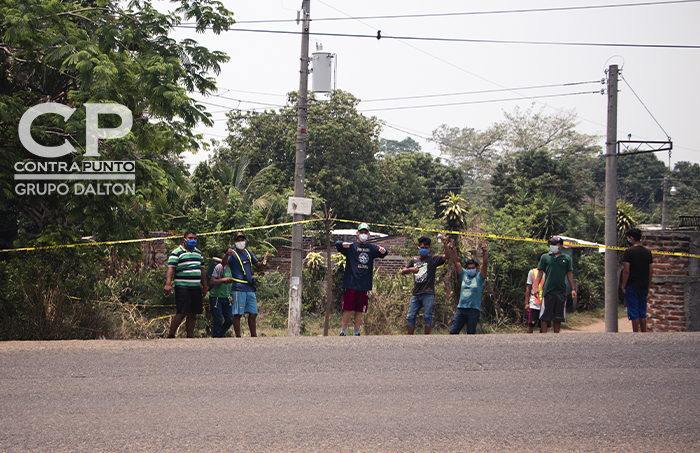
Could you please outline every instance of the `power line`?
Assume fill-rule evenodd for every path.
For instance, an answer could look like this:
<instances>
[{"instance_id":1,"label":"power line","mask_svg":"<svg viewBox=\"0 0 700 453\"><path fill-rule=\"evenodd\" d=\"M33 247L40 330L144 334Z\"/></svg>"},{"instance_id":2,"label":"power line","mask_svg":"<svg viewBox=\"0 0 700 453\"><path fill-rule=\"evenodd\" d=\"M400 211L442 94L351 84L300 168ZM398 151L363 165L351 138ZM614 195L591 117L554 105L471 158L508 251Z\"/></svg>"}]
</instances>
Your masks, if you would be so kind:
<instances>
[{"instance_id":1,"label":"power line","mask_svg":"<svg viewBox=\"0 0 700 453\"><path fill-rule=\"evenodd\" d=\"M362 100L363 103L370 102L405 100L426 98L441 97L465 95L494 93L506 91L525 90L536 89L571 86L589 84L598 84L602 82L598 80L596 81L567 83L561 84L555 84L534 86L514 88L503 88L499 89L452 93L441 94L423 95L388 98L373 99L367 100Z\"/></svg>"},{"instance_id":2,"label":"power line","mask_svg":"<svg viewBox=\"0 0 700 453\"><path fill-rule=\"evenodd\" d=\"M414 18L446 17L465 16L508 14L552 12L604 9L631 7L667 5L675 4L696 3L700 0L677 0L673 1L642 2L638 3L597 5L547 8L503 10L480 11L441 13L413 14L407 15L358 16L318 18L312 20L313 22L328 21L361 20L374 20ZM296 19L280 19L276 20L265 20L235 21L238 24L279 23L285 23L296 22ZM331 6L321 1L320 3L332 8Z\"/></svg>"},{"instance_id":3,"label":"power line","mask_svg":"<svg viewBox=\"0 0 700 453\"><path fill-rule=\"evenodd\" d=\"M625 83L630 89L634 95L639 101L652 118L664 133L669 141L671 141L671 139L667 132L664 129L656 119L640 98L629 84L623 75L620 72L620 76Z\"/></svg>"},{"instance_id":4,"label":"power line","mask_svg":"<svg viewBox=\"0 0 700 453\"><path fill-rule=\"evenodd\" d=\"M479 104L496 102L519 101L523 101L522 97L518 98L498 99L473 101L438 104L434 104L413 106L395 107L381 108L358 110L363 113L367 112L414 109L419 108L428 108L449 106ZM527 97L526 99L537 99L558 97L571 96L594 94L600 94L600 90L596 91L592 91L571 93L534 96Z\"/></svg>"},{"instance_id":5,"label":"power line","mask_svg":"<svg viewBox=\"0 0 700 453\"><path fill-rule=\"evenodd\" d=\"M664 44L645 44L611 43L573 42L539 41L497 40L458 38L424 37L410 36L400 36L382 35L380 39L388 39L414 41L455 42L486 44L513 44L536 45L574 46L593 47L612 47L635 48L653 48L676 49L700 49L700 45ZM309 32L310 35L319 36L378 39L378 35L370 35L339 33L329 33ZM298 31L268 30L252 29L230 29L227 31L295 35L300 35L304 32ZM179 25L178 28L195 28L197 26Z\"/></svg>"}]
</instances>

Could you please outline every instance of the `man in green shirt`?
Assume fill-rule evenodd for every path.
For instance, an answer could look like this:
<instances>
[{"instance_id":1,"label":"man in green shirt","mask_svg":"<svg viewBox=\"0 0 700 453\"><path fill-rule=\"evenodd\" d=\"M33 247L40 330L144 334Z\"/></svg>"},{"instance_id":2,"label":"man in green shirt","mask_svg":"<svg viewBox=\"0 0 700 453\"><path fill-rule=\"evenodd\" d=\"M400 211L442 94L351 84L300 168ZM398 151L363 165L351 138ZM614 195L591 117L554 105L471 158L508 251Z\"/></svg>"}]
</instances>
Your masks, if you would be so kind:
<instances>
[{"instance_id":1,"label":"man in green shirt","mask_svg":"<svg viewBox=\"0 0 700 453\"><path fill-rule=\"evenodd\" d=\"M208 290L206 278L206 272L203 266L203 255L197 248L196 232L189 230L184 235L182 245L173 251L168 258L168 267L164 289L165 295L169 295L174 286L176 305L176 315L172 318L168 338L174 338L182 321L186 316L186 329L188 339L193 337L196 320L196 315L203 313L203 306L202 299Z\"/></svg>"},{"instance_id":2,"label":"man in green shirt","mask_svg":"<svg viewBox=\"0 0 700 453\"><path fill-rule=\"evenodd\" d=\"M225 251L224 256L220 263L216 265L209 280L209 287L210 311L212 315L212 336L215 338L223 337L233 323L233 304L231 294L231 290L233 282L231 269L229 265L229 259L233 253L233 248L229 245Z\"/></svg>"},{"instance_id":3,"label":"man in green shirt","mask_svg":"<svg viewBox=\"0 0 700 453\"><path fill-rule=\"evenodd\" d=\"M561 253L561 248L564 242L560 236L553 236L549 241L550 253L543 255L540 259L538 270L543 271L546 276L543 291L544 296L540 315L541 325L540 329L541 333L547 333L548 324L552 323L554 332L559 333L561 324L565 319L566 291L566 280L568 279L571 289L572 298L577 298L574 284L572 259L568 256ZM532 287L538 288L542 273L538 273Z\"/></svg>"}]
</instances>

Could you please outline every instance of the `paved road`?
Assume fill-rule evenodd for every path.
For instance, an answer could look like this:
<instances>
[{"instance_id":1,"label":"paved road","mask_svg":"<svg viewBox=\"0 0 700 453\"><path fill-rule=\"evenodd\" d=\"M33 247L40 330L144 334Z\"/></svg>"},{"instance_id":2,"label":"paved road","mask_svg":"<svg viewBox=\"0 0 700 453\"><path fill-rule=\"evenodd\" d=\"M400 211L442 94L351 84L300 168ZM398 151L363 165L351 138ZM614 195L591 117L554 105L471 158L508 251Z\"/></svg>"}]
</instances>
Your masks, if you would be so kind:
<instances>
[{"instance_id":1,"label":"paved road","mask_svg":"<svg viewBox=\"0 0 700 453\"><path fill-rule=\"evenodd\" d=\"M267 338L124 341L0 342L0 452L186 452L239 451L251 452L400 451L432 452L453 451L700 451L700 333L660 334L584 333L572 335L395 336L391 337Z\"/></svg>"}]
</instances>

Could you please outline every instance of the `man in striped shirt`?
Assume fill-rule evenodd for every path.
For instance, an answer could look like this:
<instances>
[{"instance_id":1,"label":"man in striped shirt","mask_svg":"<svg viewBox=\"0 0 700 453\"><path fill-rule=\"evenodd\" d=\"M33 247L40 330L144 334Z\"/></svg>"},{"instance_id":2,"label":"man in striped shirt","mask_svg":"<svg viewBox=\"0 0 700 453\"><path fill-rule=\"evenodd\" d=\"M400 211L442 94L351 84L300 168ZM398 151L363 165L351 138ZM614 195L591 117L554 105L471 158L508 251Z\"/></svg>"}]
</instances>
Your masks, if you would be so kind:
<instances>
[{"instance_id":1,"label":"man in striped shirt","mask_svg":"<svg viewBox=\"0 0 700 453\"><path fill-rule=\"evenodd\" d=\"M169 295L174 285L176 304L176 315L172 318L168 338L174 338L183 318L186 318L186 329L188 339L193 337L196 320L196 315L203 313L203 304L202 299L208 290L206 279L206 272L203 266L203 255L197 248L196 233L188 229L183 238L183 244L173 251L168 258L168 267L164 289L165 295Z\"/></svg>"}]
</instances>

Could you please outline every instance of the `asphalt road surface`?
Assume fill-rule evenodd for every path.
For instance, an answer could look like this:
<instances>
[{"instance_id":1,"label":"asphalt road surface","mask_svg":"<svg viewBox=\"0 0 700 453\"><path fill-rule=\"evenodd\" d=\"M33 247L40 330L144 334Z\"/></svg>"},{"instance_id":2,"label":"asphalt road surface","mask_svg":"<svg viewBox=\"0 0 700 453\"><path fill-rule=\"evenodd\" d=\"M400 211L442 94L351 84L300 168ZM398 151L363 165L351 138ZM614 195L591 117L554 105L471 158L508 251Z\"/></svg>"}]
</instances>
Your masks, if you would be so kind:
<instances>
[{"instance_id":1,"label":"asphalt road surface","mask_svg":"<svg viewBox=\"0 0 700 453\"><path fill-rule=\"evenodd\" d=\"M700 451L700 333L583 333L575 335L379 336L122 341L0 342L0 451L5 452L277 452L347 452L370 451L402 452L529 451Z\"/></svg>"}]
</instances>

